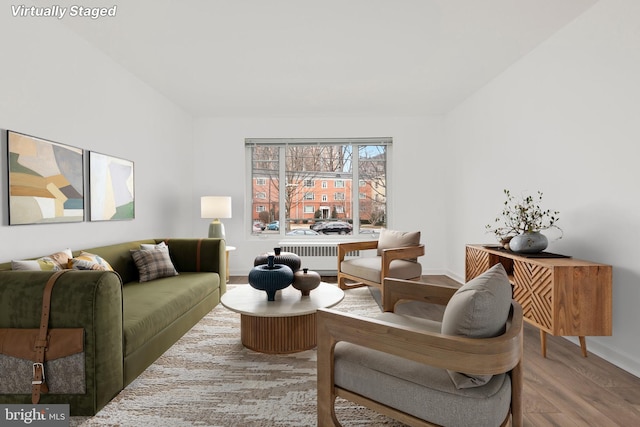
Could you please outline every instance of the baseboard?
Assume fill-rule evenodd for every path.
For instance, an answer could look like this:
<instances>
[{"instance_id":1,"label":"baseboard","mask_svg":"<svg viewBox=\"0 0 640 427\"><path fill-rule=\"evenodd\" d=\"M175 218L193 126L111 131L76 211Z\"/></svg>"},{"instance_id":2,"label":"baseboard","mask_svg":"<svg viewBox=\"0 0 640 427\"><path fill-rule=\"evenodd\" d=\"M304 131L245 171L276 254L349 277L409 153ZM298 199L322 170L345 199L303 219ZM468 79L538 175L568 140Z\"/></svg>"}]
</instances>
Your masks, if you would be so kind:
<instances>
[{"instance_id":1,"label":"baseboard","mask_svg":"<svg viewBox=\"0 0 640 427\"><path fill-rule=\"evenodd\" d=\"M604 343L597 337L591 337L587 336L586 339L588 352L595 354L608 362L633 375L640 378L640 362L634 358L613 349ZM580 345L577 337L562 337L578 346Z\"/></svg>"}]
</instances>

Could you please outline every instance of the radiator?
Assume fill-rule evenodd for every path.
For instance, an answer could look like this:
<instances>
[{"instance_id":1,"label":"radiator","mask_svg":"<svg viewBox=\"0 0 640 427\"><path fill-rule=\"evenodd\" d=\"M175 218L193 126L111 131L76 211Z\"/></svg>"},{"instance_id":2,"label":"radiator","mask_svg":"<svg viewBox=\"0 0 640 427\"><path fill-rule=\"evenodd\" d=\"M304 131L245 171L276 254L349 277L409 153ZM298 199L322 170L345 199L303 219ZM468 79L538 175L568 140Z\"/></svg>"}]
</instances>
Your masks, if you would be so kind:
<instances>
[{"instance_id":1,"label":"radiator","mask_svg":"<svg viewBox=\"0 0 640 427\"><path fill-rule=\"evenodd\" d=\"M278 242L283 251L295 253L301 258L301 268L308 268L323 274L337 274L337 242L319 242L299 241L286 241ZM359 251L354 251L348 253L345 259L356 257L360 255Z\"/></svg>"}]
</instances>

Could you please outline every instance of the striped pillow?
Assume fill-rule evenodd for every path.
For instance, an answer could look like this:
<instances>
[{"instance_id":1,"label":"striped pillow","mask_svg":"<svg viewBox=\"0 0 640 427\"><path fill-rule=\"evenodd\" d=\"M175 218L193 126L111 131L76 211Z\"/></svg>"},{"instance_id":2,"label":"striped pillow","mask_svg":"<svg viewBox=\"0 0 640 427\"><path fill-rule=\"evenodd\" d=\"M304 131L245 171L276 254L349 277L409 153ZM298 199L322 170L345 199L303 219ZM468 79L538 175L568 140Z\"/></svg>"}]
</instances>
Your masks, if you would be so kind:
<instances>
[{"instance_id":1,"label":"striped pillow","mask_svg":"<svg viewBox=\"0 0 640 427\"><path fill-rule=\"evenodd\" d=\"M156 248L158 249L144 250L132 250L130 251L139 273L139 282L144 282L160 278L174 276L178 275L178 274L170 258L168 248Z\"/></svg>"}]
</instances>

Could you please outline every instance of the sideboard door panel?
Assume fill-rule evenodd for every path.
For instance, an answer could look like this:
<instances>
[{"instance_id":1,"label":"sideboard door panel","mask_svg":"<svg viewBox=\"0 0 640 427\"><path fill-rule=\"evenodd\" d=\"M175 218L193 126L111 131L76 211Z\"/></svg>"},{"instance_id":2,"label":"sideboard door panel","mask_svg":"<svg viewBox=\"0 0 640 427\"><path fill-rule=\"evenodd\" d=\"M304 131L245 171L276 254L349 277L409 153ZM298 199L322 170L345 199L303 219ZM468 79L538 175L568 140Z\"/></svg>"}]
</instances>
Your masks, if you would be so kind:
<instances>
[{"instance_id":1,"label":"sideboard door panel","mask_svg":"<svg viewBox=\"0 0 640 427\"><path fill-rule=\"evenodd\" d=\"M553 333L553 294L554 290L553 281L553 269L530 263L514 260L514 299L522 305L525 319L530 323L547 332Z\"/></svg>"}]
</instances>

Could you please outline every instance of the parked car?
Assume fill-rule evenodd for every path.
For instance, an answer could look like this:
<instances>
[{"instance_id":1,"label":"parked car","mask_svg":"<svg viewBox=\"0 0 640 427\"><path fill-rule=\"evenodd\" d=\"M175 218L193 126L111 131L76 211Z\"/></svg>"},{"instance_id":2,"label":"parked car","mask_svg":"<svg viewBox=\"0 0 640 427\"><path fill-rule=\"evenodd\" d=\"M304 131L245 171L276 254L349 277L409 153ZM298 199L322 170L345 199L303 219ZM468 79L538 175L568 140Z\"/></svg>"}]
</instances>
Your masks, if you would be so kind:
<instances>
[{"instance_id":1,"label":"parked car","mask_svg":"<svg viewBox=\"0 0 640 427\"><path fill-rule=\"evenodd\" d=\"M270 223L266 226L267 231L268 230L273 230L278 231L280 227L279 226L279 221L274 221Z\"/></svg>"},{"instance_id":2,"label":"parked car","mask_svg":"<svg viewBox=\"0 0 640 427\"><path fill-rule=\"evenodd\" d=\"M260 221L256 221L253 225L253 232L259 232L263 231L266 227L265 224Z\"/></svg>"},{"instance_id":3,"label":"parked car","mask_svg":"<svg viewBox=\"0 0 640 427\"><path fill-rule=\"evenodd\" d=\"M311 229L295 229L286 233L286 235L318 235L321 234Z\"/></svg>"},{"instance_id":4,"label":"parked car","mask_svg":"<svg viewBox=\"0 0 640 427\"><path fill-rule=\"evenodd\" d=\"M324 222L316 222L310 226L310 229L317 231L326 223Z\"/></svg>"},{"instance_id":5,"label":"parked car","mask_svg":"<svg viewBox=\"0 0 640 427\"><path fill-rule=\"evenodd\" d=\"M331 221L329 222L325 222L321 223L319 227L315 228L315 231L322 234L328 234L332 233L341 234L350 234L352 231L352 225L348 223L341 221Z\"/></svg>"}]
</instances>

